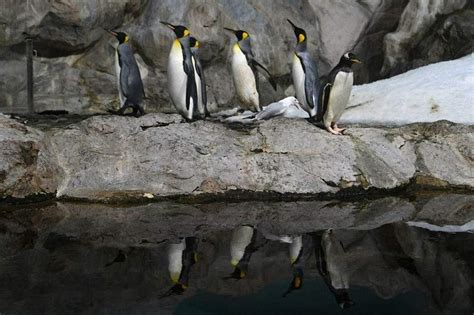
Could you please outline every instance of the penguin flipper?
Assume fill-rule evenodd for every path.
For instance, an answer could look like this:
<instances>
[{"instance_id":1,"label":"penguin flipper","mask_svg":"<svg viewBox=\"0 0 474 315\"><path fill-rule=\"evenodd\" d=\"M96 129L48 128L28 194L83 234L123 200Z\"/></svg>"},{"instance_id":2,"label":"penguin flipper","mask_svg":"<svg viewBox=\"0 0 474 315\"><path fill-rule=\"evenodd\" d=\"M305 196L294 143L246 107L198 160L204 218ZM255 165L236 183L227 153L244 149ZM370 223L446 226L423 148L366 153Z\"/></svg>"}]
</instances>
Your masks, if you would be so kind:
<instances>
[{"instance_id":1,"label":"penguin flipper","mask_svg":"<svg viewBox=\"0 0 474 315\"><path fill-rule=\"evenodd\" d=\"M321 103L320 108L322 109L320 115L318 112L318 115L317 120L320 121L323 119L323 116L326 111L327 111L332 84L328 82L322 86L320 94L320 101Z\"/></svg>"},{"instance_id":2,"label":"penguin flipper","mask_svg":"<svg viewBox=\"0 0 474 315\"><path fill-rule=\"evenodd\" d=\"M206 117L210 117L210 114L207 107L207 98L206 85L204 73L202 65L198 57L194 55L193 54L195 61L196 71L199 76L201 80L201 91L202 101L204 108Z\"/></svg>"},{"instance_id":3,"label":"penguin flipper","mask_svg":"<svg viewBox=\"0 0 474 315\"><path fill-rule=\"evenodd\" d=\"M252 61L254 65L255 68L259 67L259 68L263 70L266 75L266 77L269 82L275 91L277 90L277 86L275 81L273 77L268 70L264 66L254 59L252 59Z\"/></svg>"},{"instance_id":4,"label":"penguin flipper","mask_svg":"<svg viewBox=\"0 0 474 315\"><path fill-rule=\"evenodd\" d=\"M198 98L197 94L197 90L194 72L194 67L192 61L191 56L185 56L183 63L184 72L185 72L187 76L186 89L186 108L189 112L190 108L190 104L191 98L193 101L193 112L196 107L198 103L197 102Z\"/></svg>"}]
</instances>

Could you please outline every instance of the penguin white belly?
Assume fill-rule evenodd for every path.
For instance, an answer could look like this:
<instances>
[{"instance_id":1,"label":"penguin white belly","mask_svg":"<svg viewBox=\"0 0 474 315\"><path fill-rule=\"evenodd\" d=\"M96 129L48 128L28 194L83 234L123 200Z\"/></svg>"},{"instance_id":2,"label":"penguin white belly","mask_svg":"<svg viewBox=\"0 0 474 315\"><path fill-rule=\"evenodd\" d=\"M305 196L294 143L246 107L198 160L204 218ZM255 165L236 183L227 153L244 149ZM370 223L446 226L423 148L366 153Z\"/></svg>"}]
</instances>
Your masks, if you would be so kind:
<instances>
[{"instance_id":1,"label":"penguin white belly","mask_svg":"<svg viewBox=\"0 0 474 315\"><path fill-rule=\"evenodd\" d=\"M186 246L185 245L185 240L183 239L181 243L177 244L171 244L169 245L168 256L168 269L170 277L174 283L178 282L181 272L183 266L182 263L182 256Z\"/></svg>"},{"instance_id":2,"label":"penguin white belly","mask_svg":"<svg viewBox=\"0 0 474 315\"><path fill-rule=\"evenodd\" d=\"M231 252L231 265L236 266L243 256L246 248L251 242L253 236L254 230L251 226L240 226L233 230L232 237L230 246Z\"/></svg>"},{"instance_id":3,"label":"penguin white belly","mask_svg":"<svg viewBox=\"0 0 474 315\"><path fill-rule=\"evenodd\" d=\"M184 71L183 62L183 54L181 45L177 39L173 43L169 56L168 67L168 86L170 95L173 102L178 112L184 116L188 119L192 119L192 100L190 103L190 110L188 111L186 107L186 92L187 76Z\"/></svg>"},{"instance_id":4,"label":"penguin white belly","mask_svg":"<svg viewBox=\"0 0 474 315\"><path fill-rule=\"evenodd\" d=\"M295 263L298 258L299 255L302 248L302 236L300 235L296 236L295 235L292 239L292 243L290 244L289 251L291 264Z\"/></svg>"},{"instance_id":5,"label":"penguin white belly","mask_svg":"<svg viewBox=\"0 0 474 315\"><path fill-rule=\"evenodd\" d=\"M125 98L122 92L122 90L120 84L120 76L121 70L120 66L119 59L118 51L116 49L115 56L115 67L117 79L117 86L119 94L120 104L122 107L125 101Z\"/></svg>"},{"instance_id":6,"label":"penguin white belly","mask_svg":"<svg viewBox=\"0 0 474 315\"><path fill-rule=\"evenodd\" d=\"M245 56L238 45L239 44L234 44L233 48L232 67L233 77L234 83L239 100L243 103L244 107L252 111L260 111L259 101L259 97L258 92L256 88L256 80L253 72L249 65Z\"/></svg>"},{"instance_id":7,"label":"penguin white belly","mask_svg":"<svg viewBox=\"0 0 474 315\"><path fill-rule=\"evenodd\" d=\"M297 98L301 106L305 111L310 112L310 109L306 102L305 81L305 74L299 58L295 53L294 55L292 66L292 73L293 83L296 95L296 99Z\"/></svg>"},{"instance_id":8,"label":"penguin white belly","mask_svg":"<svg viewBox=\"0 0 474 315\"><path fill-rule=\"evenodd\" d=\"M327 109L324 116L324 120L325 124L329 124L333 122L337 122L341 116L345 109L348 103L350 97L353 84L353 72L349 72L351 73L340 71L336 76L330 92Z\"/></svg>"}]
</instances>

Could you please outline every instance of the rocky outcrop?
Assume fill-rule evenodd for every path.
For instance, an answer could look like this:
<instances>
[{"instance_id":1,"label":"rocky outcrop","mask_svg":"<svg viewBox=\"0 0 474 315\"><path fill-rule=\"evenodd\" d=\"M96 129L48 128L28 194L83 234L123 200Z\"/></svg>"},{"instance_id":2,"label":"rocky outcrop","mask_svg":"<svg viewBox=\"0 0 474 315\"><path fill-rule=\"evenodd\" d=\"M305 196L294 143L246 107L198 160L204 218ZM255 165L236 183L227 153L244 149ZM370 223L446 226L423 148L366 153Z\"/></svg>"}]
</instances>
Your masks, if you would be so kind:
<instances>
[{"instance_id":1,"label":"rocky outcrop","mask_svg":"<svg viewBox=\"0 0 474 315\"><path fill-rule=\"evenodd\" d=\"M466 12L460 14L458 11L468 6L469 1L463 0L454 0L450 1L440 0L429 0L425 1L411 0L405 8L396 31L386 35L384 40L385 58L383 67L381 72L386 75L398 74L412 68L423 64L421 60L436 62L443 60L444 55L454 57L458 54L463 52L467 53L472 52L472 48L467 43L472 40L471 26L473 19L473 12L468 7ZM438 29L433 27L438 19L441 20L440 24L445 24ZM455 51L444 52L442 46L451 48ZM433 39L441 38L447 45ZM461 25L466 27L467 32L464 32ZM431 54L422 55L432 49ZM445 18L454 12L453 17ZM409 54L415 54L417 58L414 58ZM422 41L421 47L416 46ZM443 50L435 52L441 48ZM411 61L415 59L414 64ZM443 18L439 18L440 14Z\"/></svg>"},{"instance_id":2,"label":"rocky outcrop","mask_svg":"<svg viewBox=\"0 0 474 315\"><path fill-rule=\"evenodd\" d=\"M201 54L208 82L208 97L211 110L236 105L236 100L228 66L229 48L234 38L224 33L223 26L247 29L254 39L253 46L256 56L277 78L279 88L276 92L262 79L261 90L262 104L268 104L290 92L290 58L294 43L294 35L285 21L288 17L307 30L310 50L316 58L322 74L327 73L337 62L341 54L347 50L353 50L366 62L356 75L357 83L364 83L381 78L380 72L384 60L411 60L405 51L383 50L385 35L396 30L403 12L403 18L398 31L385 39L386 46L396 47L389 38L398 39L403 31L403 40L410 41L410 47L420 43L419 51L423 52L433 47L422 40L428 31L418 32L418 28L410 28L411 23L423 21L424 29L438 21L437 13L445 14L441 18L454 27L446 27L442 37L448 42L444 47L453 53L442 54L441 60L458 57L472 49L468 47L457 48L472 34L469 21L470 15L466 14L460 19L450 15L466 1L455 1L455 5L441 4L448 1L438 1L427 10L410 13L413 0L407 8L408 1L380 0L351 1L347 3L312 1L275 1L264 3L255 0L239 1L147 1L143 0L111 1L19 1L7 0L0 13L0 66L3 70L0 85L0 112L20 112L26 109L24 46L24 31L35 37L34 46L38 54L34 61L35 79L35 107L37 111L60 110L85 114L102 112L108 107L118 104L113 62L115 39L109 37L102 27L124 30L130 33L144 82L147 97L146 106L148 111L173 111L166 88L166 62L173 34L158 21L165 20L174 23L186 24L203 43ZM424 58L424 53L417 55L417 65L434 60L432 51Z\"/></svg>"},{"instance_id":3,"label":"rocky outcrop","mask_svg":"<svg viewBox=\"0 0 474 315\"><path fill-rule=\"evenodd\" d=\"M474 186L472 174L473 152L473 127L443 122L427 125L422 124L390 129L354 127L348 129L345 136L336 137L304 120L274 119L257 125L245 127L228 125L213 121L201 121L183 124L180 115L150 114L140 118L109 116L95 116L76 124L41 132L5 118L1 120L5 142L17 136L19 128L25 128L19 140L9 142L13 144L2 152L2 159L6 161L0 196L24 197L39 193L54 193L59 197L93 200L121 200L151 198L170 196L197 196L249 193L292 195L344 194L356 191L378 190L382 191L401 188L414 181L423 186L470 189ZM27 151L23 146L26 141L32 142ZM33 155L34 159L24 159Z\"/></svg>"}]
</instances>

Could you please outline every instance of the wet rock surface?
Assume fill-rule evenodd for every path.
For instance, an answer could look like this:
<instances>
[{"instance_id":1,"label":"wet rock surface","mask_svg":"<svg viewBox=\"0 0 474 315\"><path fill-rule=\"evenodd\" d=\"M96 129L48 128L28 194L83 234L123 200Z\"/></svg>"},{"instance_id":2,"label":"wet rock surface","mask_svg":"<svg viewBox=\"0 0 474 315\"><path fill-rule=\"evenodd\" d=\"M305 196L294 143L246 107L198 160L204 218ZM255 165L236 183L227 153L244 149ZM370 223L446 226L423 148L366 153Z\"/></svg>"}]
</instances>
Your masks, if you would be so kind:
<instances>
[{"instance_id":1,"label":"wet rock surface","mask_svg":"<svg viewBox=\"0 0 474 315\"><path fill-rule=\"evenodd\" d=\"M289 244L277 240L279 235L303 235L312 239L314 247L328 233L345 247L343 252L326 261L334 267L347 266L339 271L350 280L349 294L356 303L353 307L363 312L381 312L391 309L410 314L422 311L432 314L469 314L472 308L473 270L472 233L440 233L408 226L405 221L423 221L441 225L464 223L474 218L472 196L448 194L430 197L422 196L408 200L400 198L385 198L338 204L328 202L218 203L194 205L163 203L134 206L120 206L56 202L42 205L0 208L0 311L9 314L72 314L80 312L101 314L154 313L187 313L185 307L192 310L213 309L215 313L226 309L218 301L225 296L229 305L245 311L245 299L264 291L267 295L259 298L281 307L280 312L289 314L296 309L323 311L327 314L338 311L339 307L322 280L317 268L317 252L310 247L310 256L299 266L304 269L303 288L281 299L292 278L292 270L288 256ZM189 273L189 287L181 294L163 296L173 284L169 274L169 247L186 237L197 239L196 251L198 259ZM223 280L232 271L230 252L232 230L242 225L255 227L259 246L250 259L247 276L240 280ZM450 214L440 219L437 207L443 204L457 205L448 208ZM292 306L289 310L279 303ZM402 296L409 297L401 302Z\"/></svg>"},{"instance_id":2,"label":"wet rock surface","mask_svg":"<svg viewBox=\"0 0 474 315\"><path fill-rule=\"evenodd\" d=\"M196 196L255 193L286 195L299 195L344 194L354 192L386 191L402 188L411 183L423 187L472 190L474 183L472 168L473 127L443 122L431 124L417 124L391 129L352 127L348 129L345 136L334 136L304 120L275 119L253 126L233 126L214 121L203 121L184 123L179 115L150 114L140 118L109 116L95 116L67 126L40 131L5 117L1 119L3 140L7 144L2 155L3 179L0 193L2 197L27 197L36 194L53 193L58 197L105 201L156 198L167 196Z\"/></svg>"},{"instance_id":3,"label":"wet rock surface","mask_svg":"<svg viewBox=\"0 0 474 315\"><path fill-rule=\"evenodd\" d=\"M24 31L34 37L34 46L38 54L34 61L35 81L35 105L38 112L49 110L66 110L72 113L91 114L119 104L115 81L114 56L115 39L109 37L102 28L112 28L130 33L144 82L147 97L146 104L148 111L174 111L170 103L166 86L166 64L173 33L158 22L164 20L178 24L186 24L203 44L201 54L208 83L208 97L211 110L237 105L228 65L230 46L234 38L224 33L223 27L241 28L247 30L253 38L253 48L257 57L277 78L279 89L275 93L263 79L261 86L262 104L268 104L283 97L290 84L290 59L294 46L294 35L285 21L289 18L307 31L310 51L316 58L321 74L327 74L345 51L352 50L364 60L364 64L356 73L356 83L366 83L428 63L460 57L472 51L472 47L464 45L472 40L472 9L467 1L429 1L417 6L418 1L371 0L347 2L293 1L228 1L218 0L206 1L145 1L141 0L113 1L19 1L7 0L0 15L0 65L3 79L0 83L0 112L20 112L26 110L26 85L24 66ZM385 60L385 76L380 73Z\"/></svg>"}]
</instances>

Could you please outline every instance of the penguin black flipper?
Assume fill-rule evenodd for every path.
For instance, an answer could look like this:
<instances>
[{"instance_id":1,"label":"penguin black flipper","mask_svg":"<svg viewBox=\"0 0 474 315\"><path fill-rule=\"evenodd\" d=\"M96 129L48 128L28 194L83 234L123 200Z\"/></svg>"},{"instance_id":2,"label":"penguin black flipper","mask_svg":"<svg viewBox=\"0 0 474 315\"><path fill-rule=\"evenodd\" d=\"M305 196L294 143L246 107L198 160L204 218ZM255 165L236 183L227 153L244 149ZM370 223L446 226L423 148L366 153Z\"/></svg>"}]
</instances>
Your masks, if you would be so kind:
<instances>
[{"instance_id":1,"label":"penguin black flipper","mask_svg":"<svg viewBox=\"0 0 474 315\"><path fill-rule=\"evenodd\" d=\"M193 100L193 113L197 108L198 100L196 80L195 81L194 66L192 60L192 55L189 49L185 49L183 45L183 65L184 71L187 75L186 90L186 107L189 112L190 106L190 101Z\"/></svg>"},{"instance_id":2,"label":"penguin black flipper","mask_svg":"<svg viewBox=\"0 0 474 315\"><path fill-rule=\"evenodd\" d=\"M322 121L323 116L326 111L327 111L329 100L330 93L332 86L332 84L328 82L327 82L322 86L320 95L321 101L321 107L320 107L322 110L320 114L320 115L317 116L317 121Z\"/></svg>"},{"instance_id":3,"label":"penguin black flipper","mask_svg":"<svg viewBox=\"0 0 474 315\"><path fill-rule=\"evenodd\" d=\"M316 65L310 55L306 52L298 52L297 55L301 63L303 70L305 74L305 91L306 101L308 105L312 108L316 107L317 111L317 116L321 115L322 110L319 103L319 94L320 86L319 77Z\"/></svg>"},{"instance_id":4,"label":"penguin black flipper","mask_svg":"<svg viewBox=\"0 0 474 315\"><path fill-rule=\"evenodd\" d=\"M263 70L266 75L266 77L269 82L275 91L277 90L277 86L275 81L273 77L267 69L261 64L254 59L251 61L254 63L254 67L255 69L258 67Z\"/></svg>"},{"instance_id":5,"label":"penguin black flipper","mask_svg":"<svg viewBox=\"0 0 474 315\"><path fill-rule=\"evenodd\" d=\"M203 68L199 58L194 54L193 55L195 61L196 71L199 76L201 80L201 91L202 101L204 108L206 117L210 117L210 114L207 107L207 96L205 78Z\"/></svg>"}]
</instances>

